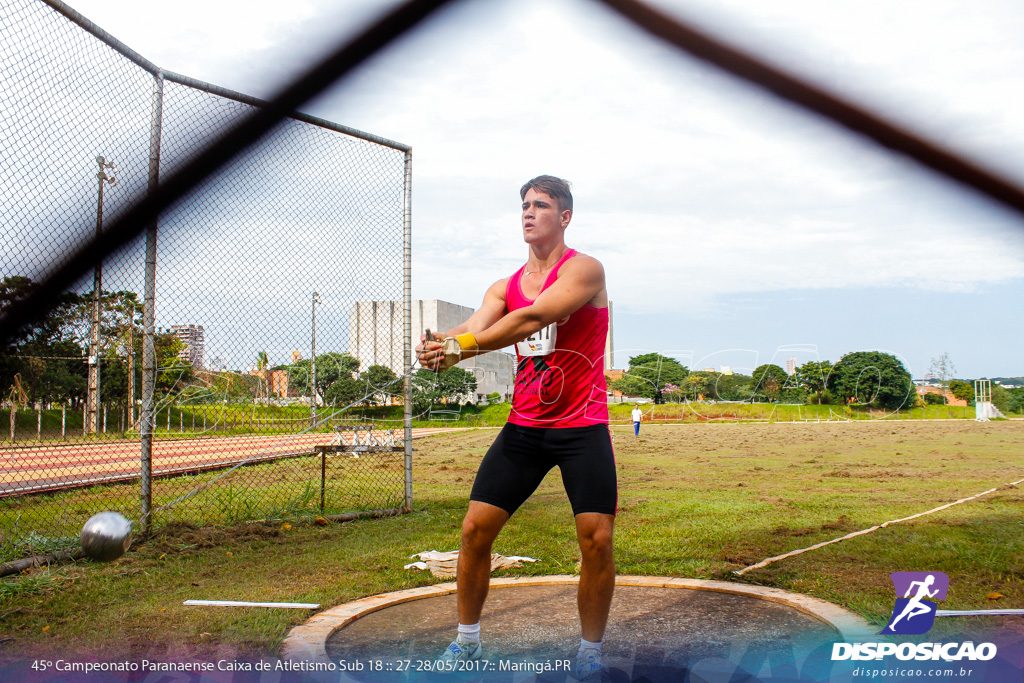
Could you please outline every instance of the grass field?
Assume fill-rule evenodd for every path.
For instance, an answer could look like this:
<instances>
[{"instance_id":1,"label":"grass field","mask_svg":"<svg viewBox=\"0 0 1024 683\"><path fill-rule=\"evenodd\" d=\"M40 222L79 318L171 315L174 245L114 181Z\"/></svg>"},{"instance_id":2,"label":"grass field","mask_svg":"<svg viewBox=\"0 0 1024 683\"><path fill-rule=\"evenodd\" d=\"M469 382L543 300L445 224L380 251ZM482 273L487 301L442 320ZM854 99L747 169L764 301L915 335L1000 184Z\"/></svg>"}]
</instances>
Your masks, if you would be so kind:
<instances>
[{"instance_id":1,"label":"grass field","mask_svg":"<svg viewBox=\"0 0 1024 683\"><path fill-rule=\"evenodd\" d=\"M155 478L152 484L153 527L182 523L224 527L254 519L273 518L294 523L318 514L332 515L403 507L404 501L404 452L365 454L359 460L344 455L328 457L321 492L321 458L317 455L296 457L242 467L232 471L222 470ZM116 510L131 518L138 517L140 484L136 479L127 482L66 489L45 494L0 498L0 563L57 550L70 550L78 545L78 534L85 521L99 510Z\"/></svg>"},{"instance_id":2,"label":"grass field","mask_svg":"<svg viewBox=\"0 0 1024 683\"><path fill-rule=\"evenodd\" d=\"M842 420L871 420L974 419L975 408L933 405L891 411L867 406L812 405L752 403L686 404L672 403L658 405L642 404L646 420L674 423L717 421L748 422L796 422ZM203 435L282 434L305 432L311 427L309 406L250 405L198 405L176 404L160 406L155 414L155 438L193 437ZM107 415L106 430L97 435L84 436L82 410L49 409L38 412L31 408L17 411L13 445L30 445L48 442L138 438L138 432L131 429L131 421L121 407L110 407ZM430 413L414 415L413 427L461 426L500 426L507 420L510 410L508 403L494 405L465 406L441 419L429 419ZM356 407L339 414L332 407L319 407L319 420L332 417L318 429L329 433L337 422L373 423L390 428L400 428L404 425L403 407L399 406ZM10 409L0 409L0 444L11 444ZM630 422L631 403L609 405L612 422Z\"/></svg>"},{"instance_id":3,"label":"grass field","mask_svg":"<svg viewBox=\"0 0 1024 683\"><path fill-rule=\"evenodd\" d=\"M937 405L888 410L866 405L849 406L754 403L719 403L711 404L692 403L688 404L641 404L645 421L673 423L722 422L812 422L854 420L859 421L876 420L975 419L975 408ZM631 422L632 403L609 405L611 421Z\"/></svg>"},{"instance_id":4,"label":"grass field","mask_svg":"<svg viewBox=\"0 0 1024 683\"><path fill-rule=\"evenodd\" d=\"M737 578L732 572L759 560L932 508L1024 478L1024 422L890 421L806 424L724 423L644 426L638 440L629 426L614 428L621 504L615 534L619 573L709 578L773 586L833 601L881 624L888 616L894 597L889 572L905 570L939 570L950 575L950 591L942 609L1024 608L1024 488L1006 486L982 498L781 561ZM414 552L457 549L460 521L476 466L494 437L494 430L481 429L416 441L414 513L399 517L317 527L309 517L220 528L167 527L116 562L104 565L85 562L35 570L0 582L0 661L47 655L184 659L275 654L288 630L310 615L297 610L184 608L184 599L210 599L317 602L324 608L367 595L437 582L429 574L401 569ZM503 574L520 575L574 573L579 559L568 506L556 472L552 473L499 537L494 552L534 556L542 561ZM1003 621L1024 632L1024 622L1010 618Z\"/></svg>"}]
</instances>

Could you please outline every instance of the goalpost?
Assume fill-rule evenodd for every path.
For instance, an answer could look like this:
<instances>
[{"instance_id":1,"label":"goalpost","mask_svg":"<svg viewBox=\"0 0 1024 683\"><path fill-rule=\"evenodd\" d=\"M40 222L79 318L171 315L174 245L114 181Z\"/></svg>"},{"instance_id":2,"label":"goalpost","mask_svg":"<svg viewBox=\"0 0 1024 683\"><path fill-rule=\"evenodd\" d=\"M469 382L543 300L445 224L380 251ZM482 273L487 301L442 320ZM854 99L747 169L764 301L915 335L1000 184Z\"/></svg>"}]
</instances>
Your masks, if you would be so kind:
<instances>
[{"instance_id":1,"label":"goalpost","mask_svg":"<svg viewBox=\"0 0 1024 683\"><path fill-rule=\"evenodd\" d=\"M985 379L979 379L974 381L976 410L976 421L988 421L992 418L997 416L992 400L991 380Z\"/></svg>"}]
</instances>

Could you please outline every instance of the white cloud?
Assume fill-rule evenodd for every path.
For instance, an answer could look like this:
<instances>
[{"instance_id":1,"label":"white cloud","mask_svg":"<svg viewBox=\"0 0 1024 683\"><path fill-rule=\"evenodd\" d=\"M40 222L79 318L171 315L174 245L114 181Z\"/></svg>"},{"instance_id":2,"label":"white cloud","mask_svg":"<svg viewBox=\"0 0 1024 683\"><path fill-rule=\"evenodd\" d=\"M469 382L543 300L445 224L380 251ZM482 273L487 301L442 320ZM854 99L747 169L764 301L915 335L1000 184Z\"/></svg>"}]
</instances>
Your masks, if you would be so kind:
<instances>
[{"instance_id":1,"label":"white cloud","mask_svg":"<svg viewBox=\"0 0 1024 683\"><path fill-rule=\"evenodd\" d=\"M527 255L519 231L517 187L536 173L553 173L574 180L577 208L568 243L604 260L617 310L711 314L724 298L771 289L900 287L939 292L971 291L1017 282L1024 272L1024 252L1014 232L1020 221L911 165L684 56L630 27L597 3L496 0L485 3L461 3L363 67L347 83L310 106L317 115L414 145L414 296L477 305L489 283L519 267ZM1024 128L1017 114L1024 106L1024 16L1013 0L828 3L819 1L665 0L660 3L755 51L884 111L928 135L1024 178ZM189 0L177 3L77 0L75 8L163 67L263 97L335 39L356 31L384 6L370 0L295 0L289 3Z\"/></svg>"},{"instance_id":2,"label":"white cloud","mask_svg":"<svg viewBox=\"0 0 1024 683\"><path fill-rule=\"evenodd\" d=\"M658 4L742 45L859 100L863 99L888 113L953 145L1000 164L1024 179L1024 131L1015 115L1024 103L1020 79L1024 62L1024 46L1017 38L1024 29L1024 17L1013 0L987 0L973 3L921 0L907 0L896 3L869 0L857 3L823 3L810 0L782 0L754 5L744 0L664 0Z\"/></svg>"},{"instance_id":3,"label":"white cloud","mask_svg":"<svg viewBox=\"0 0 1024 683\"><path fill-rule=\"evenodd\" d=\"M515 191L523 180L539 171L564 175L575 182L578 207L569 242L604 259L620 305L638 310L710 310L721 295L770 288L910 286L945 291L984 286L1021 276L1024 253L1003 235L984 202L948 194L948 187L885 153L863 145L820 122L637 38L602 13L573 14L587 5L526 3L516 16L499 7L497 21L467 34L463 25L438 26L406 48L378 60L372 69L323 104L343 117L415 144L417 296L444 298L453 287L462 292L480 258L482 281L466 294L474 305L489 282L520 264L527 254L518 237ZM858 63L856 45L839 43L819 72L853 76L842 84L853 92L894 88L896 102L909 97L899 73L875 83L885 69L925 48L908 49L896 31L882 31L869 45L888 54ZM818 27L790 6L788 15L764 18L803 57L821 47L812 33L803 52L797 36ZM929 92L928 114L955 85L933 77L915 92ZM965 127L974 120L962 119L927 119L927 125ZM1000 121L988 122L971 139L983 140ZM662 296L635 297L631 292L666 289ZM836 28L847 24L847 16L832 16ZM864 37L871 33L863 20L855 29ZM952 28L937 36L948 41ZM696 296L679 297L677 288Z\"/></svg>"}]
</instances>

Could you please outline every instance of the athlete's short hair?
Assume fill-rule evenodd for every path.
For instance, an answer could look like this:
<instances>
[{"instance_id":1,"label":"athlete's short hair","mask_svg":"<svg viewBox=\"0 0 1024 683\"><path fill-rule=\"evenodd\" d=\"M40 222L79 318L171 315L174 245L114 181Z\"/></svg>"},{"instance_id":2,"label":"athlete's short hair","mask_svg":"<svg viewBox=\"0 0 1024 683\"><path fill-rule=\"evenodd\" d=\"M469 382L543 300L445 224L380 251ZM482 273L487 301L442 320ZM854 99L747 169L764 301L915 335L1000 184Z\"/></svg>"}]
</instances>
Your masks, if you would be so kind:
<instances>
[{"instance_id":1,"label":"athlete's short hair","mask_svg":"<svg viewBox=\"0 0 1024 683\"><path fill-rule=\"evenodd\" d=\"M542 175L530 180L522 186L520 193L521 199L525 199L525 195L530 189L547 194L557 201L559 212L566 210L573 211L573 200L570 183L565 180L549 175Z\"/></svg>"}]
</instances>

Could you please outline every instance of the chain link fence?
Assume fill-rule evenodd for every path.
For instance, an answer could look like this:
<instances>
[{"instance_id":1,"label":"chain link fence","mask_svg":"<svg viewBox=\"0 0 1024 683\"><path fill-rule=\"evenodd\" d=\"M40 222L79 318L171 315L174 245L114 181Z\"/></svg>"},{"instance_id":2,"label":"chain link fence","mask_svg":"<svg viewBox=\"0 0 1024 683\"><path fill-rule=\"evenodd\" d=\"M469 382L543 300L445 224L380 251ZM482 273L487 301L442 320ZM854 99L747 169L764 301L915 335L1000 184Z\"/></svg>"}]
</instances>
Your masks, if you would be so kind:
<instances>
[{"instance_id":1,"label":"chain link fence","mask_svg":"<svg viewBox=\"0 0 1024 683\"><path fill-rule=\"evenodd\" d=\"M401 301L409 321L410 148L298 113L163 214L144 238L112 255L55 303L49 317L0 350L0 560L73 542L86 518L102 510L119 510L144 530L173 521L222 525L243 520L400 510L411 505L410 420L399 410L353 443L343 408L404 403L409 384L401 374L350 355L349 312L361 301ZM9 0L0 11L0 144L4 248L0 252L0 307L25 295L82 241L102 232L103 226L261 103L257 100L159 69L57 0Z\"/></svg>"}]
</instances>

